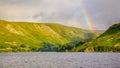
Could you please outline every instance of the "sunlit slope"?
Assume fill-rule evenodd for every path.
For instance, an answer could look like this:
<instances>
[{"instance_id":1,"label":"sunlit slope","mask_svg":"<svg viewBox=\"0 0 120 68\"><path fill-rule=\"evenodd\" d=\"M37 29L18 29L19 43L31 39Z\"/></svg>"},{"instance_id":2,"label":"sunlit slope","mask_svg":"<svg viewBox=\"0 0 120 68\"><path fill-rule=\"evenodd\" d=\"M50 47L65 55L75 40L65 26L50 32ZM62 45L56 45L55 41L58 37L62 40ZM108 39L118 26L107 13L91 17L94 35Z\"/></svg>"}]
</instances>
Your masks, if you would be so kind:
<instances>
[{"instance_id":1,"label":"sunlit slope","mask_svg":"<svg viewBox=\"0 0 120 68\"><path fill-rule=\"evenodd\" d=\"M14 46L18 46L23 45L26 47L31 48L40 48L42 43L45 42L46 42L56 45L60 44L60 45L71 42L72 41L78 39L87 39L90 37L88 36L92 34L90 31L77 28L70 27L58 24L48 23L50 24L45 23L47 24L40 23L42 24L38 23L34 23L30 22L29 23L25 22L10 22L2 20L0 20L0 48L10 48Z\"/></svg>"},{"instance_id":2,"label":"sunlit slope","mask_svg":"<svg viewBox=\"0 0 120 68\"><path fill-rule=\"evenodd\" d=\"M94 40L91 41L84 44L85 45L80 46L73 50L79 51L92 52L120 52L120 23L117 24L115 24L112 26L106 31Z\"/></svg>"},{"instance_id":3,"label":"sunlit slope","mask_svg":"<svg viewBox=\"0 0 120 68\"><path fill-rule=\"evenodd\" d=\"M73 40L78 39L76 38L86 39L89 33L90 34L94 34L90 32L91 31L81 29L79 28L71 27L67 27L63 25L57 24L45 24L48 26L57 33L61 36L65 38L70 41Z\"/></svg>"}]
</instances>

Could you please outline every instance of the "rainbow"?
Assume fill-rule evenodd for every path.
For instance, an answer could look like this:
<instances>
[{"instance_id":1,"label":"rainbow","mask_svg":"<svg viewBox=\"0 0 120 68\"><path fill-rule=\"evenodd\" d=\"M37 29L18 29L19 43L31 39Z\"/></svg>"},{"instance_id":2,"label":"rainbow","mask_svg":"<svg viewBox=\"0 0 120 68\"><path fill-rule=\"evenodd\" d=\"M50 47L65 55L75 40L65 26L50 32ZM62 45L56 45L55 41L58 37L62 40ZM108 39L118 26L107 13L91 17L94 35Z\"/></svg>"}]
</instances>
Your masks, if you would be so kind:
<instances>
[{"instance_id":1,"label":"rainbow","mask_svg":"<svg viewBox=\"0 0 120 68\"><path fill-rule=\"evenodd\" d=\"M80 6L82 10L84 16L87 24L91 31L92 32L95 34L96 34L95 30L92 23L92 20L87 10L87 9L83 4L82 0L80 0L81 2L80 1Z\"/></svg>"}]
</instances>

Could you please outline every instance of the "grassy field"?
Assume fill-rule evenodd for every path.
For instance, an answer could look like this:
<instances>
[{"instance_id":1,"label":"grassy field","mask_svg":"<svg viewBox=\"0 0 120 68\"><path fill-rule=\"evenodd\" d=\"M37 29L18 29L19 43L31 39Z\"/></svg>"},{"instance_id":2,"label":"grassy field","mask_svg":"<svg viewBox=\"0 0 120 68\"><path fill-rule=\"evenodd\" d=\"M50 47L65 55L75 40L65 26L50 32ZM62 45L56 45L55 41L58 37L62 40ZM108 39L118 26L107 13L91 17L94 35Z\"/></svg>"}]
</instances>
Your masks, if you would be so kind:
<instances>
[{"instance_id":1,"label":"grassy field","mask_svg":"<svg viewBox=\"0 0 120 68\"><path fill-rule=\"evenodd\" d=\"M48 23L42 23L26 22L12 22L1 20L0 21L0 28L1 26L0 31L0 52L22 52L37 51L41 51L37 49L39 49L43 47L44 43L49 45L54 47L50 47L52 48L58 48L58 49L64 45L65 44L76 41L81 41L89 39L93 39L91 38L96 37L91 31L83 29L72 27L65 26L60 24Z\"/></svg>"},{"instance_id":2,"label":"grassy field","mask_svg":"<svg viewBox=\"0 0 120 68\"><path fill-rule=\"evenodd\" d=\"M79 51L90 52L120 52L120 23L116 24L115 24L108 28L110 29L107 30L102 34L95 39L90 41L86 43L81 46L79 46L73 50L79 52Z\"/></svg>"},{"instance_id":3,"label":"grassy field","mask_svg":"<svg viewBox=\"0 0 120 68\"><path fill-rule=\"evenodd\" d=\"M120 52L120 23L116 24L115 24L111 26L103 33L103 31L101 30L95 30L94 34L92 31L78 28L66 26L60 24L50 23L44 23L26 22L12 22L1 20L0 21L0 41L0 52Z\"/></svg>"}]
</instances>

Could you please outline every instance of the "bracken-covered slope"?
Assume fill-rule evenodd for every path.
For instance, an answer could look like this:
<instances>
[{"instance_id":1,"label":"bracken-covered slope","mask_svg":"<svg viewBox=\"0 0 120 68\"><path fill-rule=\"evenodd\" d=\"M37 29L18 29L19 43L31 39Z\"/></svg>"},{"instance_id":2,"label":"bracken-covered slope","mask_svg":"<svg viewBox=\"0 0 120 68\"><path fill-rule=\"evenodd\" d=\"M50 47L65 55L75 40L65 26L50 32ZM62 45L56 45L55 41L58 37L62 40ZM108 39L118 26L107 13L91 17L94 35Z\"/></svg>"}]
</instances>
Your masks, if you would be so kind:
<instances>
[{"instance_id":1,"label":"bracken-covered slope","mask_svg":"<svg viewBox=\"0 0 120 68\"><path fill-rule=\"evenodd\" d=\"M15 51L13 52L20 51L36 51L37 48L41 48L41 45L44 43L48 43L56 45L56 46L59 45L65 44L75 40L81 40L79 39L84 40L89 39L93 37L93 33L87 30L80 29L78 28L70 27L58 24L50 23L40 23L24 22L10 22L2 20L0 20L0 51Z\"/></svg>"},{"instance_id":2,"label":"bracken-covered slope","mask_svg":"<svg viewBox=\"0 0 120 68\"><path fill-rule=\"evenodd\" d=\"M120 52L120 23L116 24L115 24L112 26L106 31L98 37L95 39L86 43L85 44L74 49L76 51L92 52Z\"/></svg>"}]
</instances>

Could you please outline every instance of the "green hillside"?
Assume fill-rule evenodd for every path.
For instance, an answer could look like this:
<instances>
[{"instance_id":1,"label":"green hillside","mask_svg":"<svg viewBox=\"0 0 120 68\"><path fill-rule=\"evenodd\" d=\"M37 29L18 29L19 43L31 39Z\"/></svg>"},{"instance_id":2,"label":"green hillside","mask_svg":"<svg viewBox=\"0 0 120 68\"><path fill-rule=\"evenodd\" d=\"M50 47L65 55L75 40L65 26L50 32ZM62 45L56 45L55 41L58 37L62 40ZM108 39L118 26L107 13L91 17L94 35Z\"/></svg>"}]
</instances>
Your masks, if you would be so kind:
<instances>
[{"instance_id":1,"label":"green hillside","mask_svg":"<svg viewBox=\"0 0 120 68\"><path fill-rule=\"evenodd\" d=\"M65 44L68 43L75 41L78 41L92 39L94 36L94 34L90 31L77 28L65 26L60 24L48 23L42 23L26 22L10 22L2 20L0 20L0 52L9 52L13 51L13 52L30 51L40 51L41 47L44 51L43 47L48 48L56 49L57 47L57 50ZM51 47L52 46L54 47Z\"/></svg>"},{"instance_id":2,"label":"green hillside","mask_svg":"<svg viewBox=\"0 0 120 68\"><path fill-rule=\"evenodd\" d=\"M84 44L83 45L73 49L75 51L80 51L84 52L82 51L87 52L120 52L120 23L116 24L115 24L112 26L106 31L98 37L95 39Z\"/></svg>"}]
</instances>

